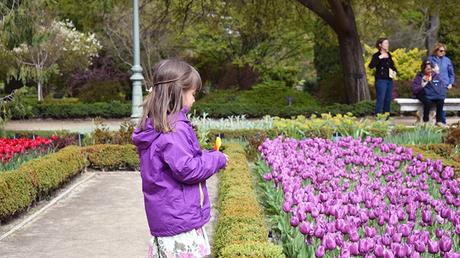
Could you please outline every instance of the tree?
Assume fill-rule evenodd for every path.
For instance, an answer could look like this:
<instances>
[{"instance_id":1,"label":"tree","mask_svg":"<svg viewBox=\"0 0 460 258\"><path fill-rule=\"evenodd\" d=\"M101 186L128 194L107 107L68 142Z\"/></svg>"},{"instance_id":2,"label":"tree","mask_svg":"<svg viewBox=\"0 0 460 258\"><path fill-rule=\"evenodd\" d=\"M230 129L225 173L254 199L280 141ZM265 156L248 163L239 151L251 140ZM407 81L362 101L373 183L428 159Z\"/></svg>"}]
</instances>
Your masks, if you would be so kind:
<instances>
[{"instance_id":1,"label":"tree","mask_svg":"<svg viewBox=\"0 0 460 258\"><path fill-rule=\"evenodd\" d=\"M97 55L98 51L101 47L94 34L86 34L78 32L70 21L64 22L56 21L49 14L46 9L46 1L31 1L23 4L16 10L8 15L5 19L2 25L5 32L3 36L3 40L13 56L16 64L13 68L9 70L9 75L17 79L22 80L24 84L29 81L34 81L37 85L38 101L43 100L43 88L51 76L76 69L83 69L90 65L91 58Z\"/></svg>"},{"instance_id":2,"label":"tree","mask_svg":"<svg viewBox=\"0 0 460 258\"><path fill-rule=\"evenodd\" d=\"M351 1L333 0L324 1L310 0L297 0L302 4L308 8L316 14L322 19L333 29L337 36L339 42L341 63L344 76L344 83L347 90L347 98L349 103L355 103L364 100L370 100L370 95L367 83L366 74L363 57L363 49L360 41L354 13Z\"/></svg>"}]
</instances>

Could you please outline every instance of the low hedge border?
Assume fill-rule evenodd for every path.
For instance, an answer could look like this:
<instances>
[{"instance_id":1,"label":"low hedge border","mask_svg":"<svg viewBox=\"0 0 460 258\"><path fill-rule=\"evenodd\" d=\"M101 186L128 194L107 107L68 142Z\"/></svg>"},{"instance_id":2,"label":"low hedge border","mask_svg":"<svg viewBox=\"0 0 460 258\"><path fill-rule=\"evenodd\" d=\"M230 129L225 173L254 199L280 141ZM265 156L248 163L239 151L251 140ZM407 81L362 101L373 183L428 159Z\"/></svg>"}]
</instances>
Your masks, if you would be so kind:
<instances>
[{"instance_id":1,"label":"low hedge border","mask_svg":"<svg viewBox=\"0 0 460 258\"><path fill-rule=\"evenodd\" d=\"M229 158L229 162L226 169L220 173L220 179L218 205L219 215L215 235L213 252L215 257L278 257L285 257L281 247L268 242L268 230L264 218L263 212L258 203L256 198L256 194L244 150L239 144L228 144L225 151Z\"/></svg>"},{"instance_id":2,"label":"low hedge border","mask_svg":"<svg viewBox=\"0 0 460 258\"><path fill-rule=\"evenodd\" d=\"M89 146L84 148L84 152L86 153L88 162L89 163L88 167L93 169L102 170L139 170L140 164L139 158L138 154L134 145L130 144L123 145L107 144L101 144L99 145L95 145Z\"/></svg>"},{"instance_id":3,"label":"low hedge border","mask_svg":"<svg viewBox=\"0 0 460 258\"><path fill-rule=\"evenodd\" d=\"M40 158L29 161L23 164L15 170L0 172L0 222L8 220L27 209L35 202L47 197L56 190L73 177L88 168L104 170L118 170L122 169L135 170L139 170L139 159L134 145L96 145L83 148L76 146L69 146L64 148L58 152L50 154Z\"/></svg>"},{"instance_id":4,"label":"low hedge border","mask_svg":"<svg viewBox=\"0 0 460 258\"><path fill-rule=\"evenodd\" d=\"M56 153L53 153L40 158L26 162L17 169L0 173L0 221L5 220L25 210L34 202L47 196L53 191L57 189L63 184L68 181L74 176L82 171L86 166L86 158L81 148L76 146L69 146Z\"/></svg>"}]
</instances>

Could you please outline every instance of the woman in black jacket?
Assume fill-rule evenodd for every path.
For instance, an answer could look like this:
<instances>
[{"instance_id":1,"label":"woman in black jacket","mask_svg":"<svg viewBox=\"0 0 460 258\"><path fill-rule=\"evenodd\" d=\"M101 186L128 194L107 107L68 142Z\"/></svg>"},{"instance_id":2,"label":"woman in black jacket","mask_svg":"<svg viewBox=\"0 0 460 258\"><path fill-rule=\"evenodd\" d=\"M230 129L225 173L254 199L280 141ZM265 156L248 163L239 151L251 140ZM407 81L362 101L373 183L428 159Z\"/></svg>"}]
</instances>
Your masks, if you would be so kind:
<instances>
[{"instance_id":1,"label":"woman in black jacket","mask_svg":"<svg viewBox=\"0 0 460 258\"><path fill-rule=\"evenodd\" d=\"M368 68L376 68L375 75L376 99L375 116L379 113L385 113L390 112L390 107L392 95L393 83L393 78L395 78L397 71L389 51L389 42L387 38L379 38L376 43L376 47L379 51L374 54Z\"/></svg>"}]
</instances>

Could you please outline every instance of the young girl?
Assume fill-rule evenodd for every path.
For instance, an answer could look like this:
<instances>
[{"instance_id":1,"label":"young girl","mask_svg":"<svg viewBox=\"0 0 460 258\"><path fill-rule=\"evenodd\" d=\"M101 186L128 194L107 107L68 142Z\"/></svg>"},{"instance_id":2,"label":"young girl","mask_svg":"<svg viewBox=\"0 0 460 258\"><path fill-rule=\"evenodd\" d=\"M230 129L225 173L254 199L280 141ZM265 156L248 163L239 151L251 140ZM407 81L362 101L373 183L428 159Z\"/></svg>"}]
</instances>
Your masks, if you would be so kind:
<instances>
[{"instance_id":1,"label":"young girl","mask_svg":"<svg viewBox=\"0 0 460 258\"><path fill-rule=\"evenodd\" d=\"M138 126L133 134L133 141L137 148L140 158L140 166L146 214L152 238L149 257L202 257L210 254L210 246L203 226L210 220L210 205L205 181L221 169L225 167L228 160L227 156L218 151L209 152L201 150L198 141L186 114L193 104L195 92L201 88L201 78L197 71L191 66L185 62L177 60L163 60L156 65L153 77L153 84L144 102L143 115Z\"/></svg>"}]
</instances>

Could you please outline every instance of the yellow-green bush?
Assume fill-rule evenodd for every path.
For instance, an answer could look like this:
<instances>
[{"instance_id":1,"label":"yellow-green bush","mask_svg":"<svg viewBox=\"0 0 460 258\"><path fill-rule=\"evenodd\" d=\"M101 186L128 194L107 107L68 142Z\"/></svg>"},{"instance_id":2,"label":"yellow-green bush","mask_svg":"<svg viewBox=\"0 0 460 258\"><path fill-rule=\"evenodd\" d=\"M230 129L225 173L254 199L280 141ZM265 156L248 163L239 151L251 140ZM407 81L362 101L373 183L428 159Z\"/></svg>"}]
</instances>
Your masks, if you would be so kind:
<instances>
[{"instance_id":1,"label":"yellow-green bush","mask_svg":"<svg viewBox=\"0 0 460 258\"><path fill-rule=\"evenodd\" d=\"M421 50L417 48L407 50L399 48L391 52L393 60L398 71L396 81L412 81L416 74L416 73L420 71L420 67L423 59L426 55L426 50ZM368 66L372 58L372 55L376 52L376 48L365 45L365 61L366 71L369 87L372 94L375 95L375 86L374 88L375 80L375 69L370 69Z\"/></svg>"},{"instance_id":2,"label":"yellow-green bush","mask_svg":"<svg viewBox=\"0 0 460 258\"><path fill-rule=\"evenodd\" d=\"M102 170L118 170L123 169L134 170L138 170L140 165L139 157L136 150L135 146L130 144L124 145L104 144L99 145L87 146L84 150L87 155L87 159L89 163L89 167L92 168Z\"/></svg>"},{"instance_id":3,"label":"yellow-green bush","mask_svg":"<svg viewBox=\"0 0 460 258\"><path fill-rule=\"evenodd\" d=\"M268 243L268 230L265 224L263 212L256 199L256 194L244 150L240 145L234 144L228 144L226 150L226 154L229 155L229 162L226 169L220 173L219 198L218 202L219 216L215 235L213 252L215 257L284 257L281 247Z\"/></svg>"},{"instance_id":4,"label":"yellow-green bush","mask_svg":"<svg viewBox=\"0 0 460 258\"><path fill-rule=\"evenodd\" d=\"M235 244L229 245L222 249L222 257L243 258L256 258L261 257L272 258L276 258L285 257L282 251L282 249L275 245L268 243L263 243L249 242L251 243Z\"/></svg>"},{"instance_id":5,"label":"yellow-green bush","mask_svg":"<svg viewBox=\"0 0 460 258\"><path fill-rule=\"evenodd\" d=\"M355 138L364 138L368 136L377 137L384 137L391 134L393 131L397 131L400 126L396 126L392 128L391 121L386 120L387 116L385 115L380 115L375 119L359 119L350 113L338 114L334 116L330 114L321 114L320 117L313 115L309 118L302 116L298 116L294 119L286 119L275 117L274 120L274 129L287 136L299 139L302 139L306 137L317 137L329 139L338 134L341 136L351 136Z\"/></svg>"}]
</instances>

